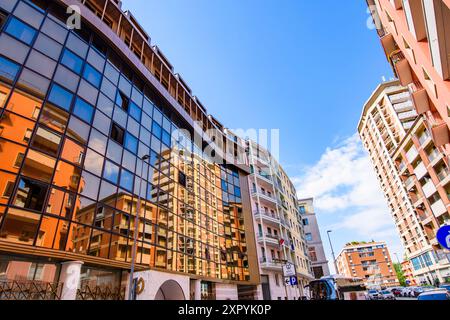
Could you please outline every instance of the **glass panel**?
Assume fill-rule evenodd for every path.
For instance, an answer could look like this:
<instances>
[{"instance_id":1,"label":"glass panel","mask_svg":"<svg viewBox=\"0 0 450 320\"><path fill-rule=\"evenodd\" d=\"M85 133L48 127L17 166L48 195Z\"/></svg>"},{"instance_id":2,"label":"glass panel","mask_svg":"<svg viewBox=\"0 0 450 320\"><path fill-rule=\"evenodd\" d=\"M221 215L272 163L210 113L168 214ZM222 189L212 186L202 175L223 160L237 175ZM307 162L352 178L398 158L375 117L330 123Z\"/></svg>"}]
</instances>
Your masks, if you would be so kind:
<instances>
[{"instance_id":1,"label":"glass panel","mask_svg":"<svg viewBox=\"0 0 450 320\"><path fill-rule=\"evenodd\" d=\"M6 29L6 32L18 39L28 44L29 45L31 44L36 34L36 30L34 29L30 26L13 17L8 25Z\"/></svg>"},{"instance_id":2,"label":"glass panel","mask_svg":"<svg viewBox=\"0 0 450 320\"><path fill-rule=\"evenodd\" d=\"M20 68L20 66L7 59L0 56L0 80L10 82L14 81Z\"/></svg>"},{"instance_id":3,"label":"glass panel","mask_svg":"<svg viewBox=\"0 0 450 320\"><path fill-rule=\"evenodd\" d=\"M56 62L35 50L32 50L27 60L26 65L27 67L48 78L51 78L56 67Z\"/></svg>"},{"instance_id":4,"label":"glass panel","mask_svg":"<svg viewBox=\"0 0 450 320\"><path fill-rule=\"evenodd\" d=\"M59 161L53 182L54 185L58 186L71 191L76 192L78 189L78 185L80 181L81 173L81 169L78 168L63 161Z\"/></svg>"},{"instance_id":5,"label":"glass panel","mask_svg":"<svg viewBox=\"0 0 450 320\"><path fill-rule=\"evenodd\" d=\"M42 215L28 211L15 208L10 208L6 216L1 232L2 237L8 241L18 243L22 243L32 245L34 241L41 216Z\"/></svg>"},{"instance_id":6,"label":"glass panel","mask_svg":"<svg viewBox=\"0 0 450 320\"><path fill-rule=\"evenodd\" d=\"M121 187L131 192L133 192L134 176L132 173L126 170L122 169L121 171L120 184Z\"/></svg>"},{"instance_id":7,"label":"glass panel","mask_svg":"<svg viewBox=\"0 0 450 320\"><path fill-rule=\"evenodd\" d=\"M90 147L96 151L104 155L106 151L107 137L102 134L93 128L92 130L89 141L89 147Z\"/></svg>"},{"instance_id":8,"label":"glass panel","mask_svg":"<svg viewBox=\"0 0 450 320\"><path fill-rule=\"evenodd\" d=\"M113 141L111 139L109 142L107 153L107 157L117 163L121 163L122 157L123 148Z\"/></svg>"},{"instance_id":9,"label":"glass panel","mask_svg":"<svg viewBox=\"0 0 450 320\"><path fill-rule=\"evenodd\" d=\"M72 116L70 120L68 129L66 134L70 137L78 141L83 144L86 144L89 134L90 126Z\"/></svg>"},{"instance_id":10,"label":"glass panel","mask_svg":"<svg viewBox=\"0 0 450 320\"><path fill-rule=\"evenodd\" d=\"M103 157L97 153L89 149L88 148L84 165L84 168L89 171L99 176L101 176L102 172L104 157Z\"/></svg>"},{"instance_id":11,"label":"glass panel","mask_svg":"<svg viewBox=\"0 0 450 320\"><path fill-rule=\"evenodd\" d=\"M44 205L46 194L47 194L48 186L45 185L26 178L22 178L19 182L18 188L14 200L14 204L15 206L36 211L42 211Z\"/></svg>"},{"instance_id":12,"label":"glass panel","mask_svg":"<svg viewBox=\"0 0 450 320\"><path fill-rule=\"evenodd\" d=\"M6 170L8 171L17 173L19 169L22 164L25 152L25 147L19 145L2 139L0 139L0 169ZM1 188L0 192L2 192Z\"/></svg>"},{"instance_id":13,"label":"glass panel","mask_svg":"<svg viewBox=\"0 0 450 320\"><path fill-rule=\"evenodd\" d=\"M131 102L129 108L129 113L132 117L138 121L142 120L141 119L141 114L142 112L140 108L133 102Z\"/></svg>"},{"instance_id":14,"label":"glass panel","mask_svg":"<svg viewBox=\"0 0 450 320\"><path fill-rule=\"evenodd\" d=\"M93 127L100 131L104 134L109 136L111 120L101 112L99 111L97 111L94 118Z\"/></svg>"},{"instance_id":15,"label":"glass panel","mask_svg":"<svg viewBox=\"0 0 450 320\"><path fill-rule=\"evenodd\" d=\"M84 147L81 146L75 142L68 138L66 138L64 142L64 146L62 152L61 157L66 160L72 163L77 165L81 165L82 163L84 152Z\"/></svg>"},{"instance_id":16,"label":"glass panel","mask_svg":"<svg viewBox=\"0 0 450 320\"><path fill-rule=\"evenodd\" d=\"M137 153L138 143L138 139L132 135L127 132L126 131L125 140L125 148L126 148L130 151L135 154Z\"/></svg>"},{"instance_id":17,"label":"glass panel","mask_svg":"<svg viewBox=\"0 0 450 320\"><path fill-rule=\"evenodd\" d=\"M61 140L61 136L55 133L54 133L47 129L39 127L36 131L31 143L32 147L44 152L52 155L57 156Z\"/></svg>"},{"instance_id":18,"label":"glass panel","mask_svg":"<svg viewBox=\"0 0 450 320\"><path fill-rule=\"evenodd\" d=\"M114 183L118 183L119 167L108 161L105 162L105 166L104 175L103 173L104 178Z\"/></svg>"},{"instance_id":19,"label":"glass panel","mask_svg":"<svg viewBox=\"0 0 450 320\"><path fill-rule=\"evenodd\" d=\"M10 99L6 108L9 110L21 115L29 119L36 119L35 114L36 116L36 109L41 108L42 104L42 100L38 99L37 98L22 91L17 89L15 89Z\"/></svg>"},{"instance_id":20,"label":"glass panel","mask_svg":"<svg viewBox=\"0 0 450 320\"><path fill-rule=\"evenodd\" d=\"M62 46L55 41L41 33L40 33L34 45L34 48L47 55L57 61L59 57L62 49Z\"/></svg>"},{"instance_id":21,"label":"glass panel","mask_svg":"<svg viewBox=\"0 0 450 320\"><path fill-rule=\"evenodd\" d=\"M47 182L50 182L52 177L56 162L57 161L53 158L40 152L35 151L30 149L25 159L24 164L22 170L22 174L23 174L29 177Z\"/></svg>"},{"instance_id":22,"label":"glass panel","mask_svg":"<svg viewBox=\"0 0 450 320\"><path fill-rule=\"evenodd\" d=\"M161 127L158 123L154 122L153 121L152 128L152 132L157 138L161 139L162 132L162 128Z\"/></svg>"},{"instance_id":23,"label":"glass panel","mask_svg":"<svg viewBox=\"0 0 450 320\"><path fill-rule=\"evenodd\" d=\"M64 133L65 129L67 125L68 117L68 113L64 111L57 107L50 104L46 104L41 114L40 123L44 124L48 127L52 129L61 133Z\"/></svg>"},{"instance_id":24,"label":"glass panel","mask_svg":"<svg viewBox=\"0 0 450 320\"><path fill-rule=\"evenodd\" d=\"M95 202L91 200L81 196L80 195L77 199L75 203L75 208L74 221L85 224L90 225L92 224L94 216L95 208Z\"/></svg>"},{"instance_id":25,"label":"glass panel","mask_svg":"<svg viewBox=\"0 0 450 320\"><path fill-rule=\"evenodd\" d=\"M58 106L68 111L69 111L73 96L70 92L64 89L58 85L54 84L52 87L48 100Z\"/></svg>"},{"instance_id":26,"label":"glass panel","mask_svg":"<svg viewBox=\"0 0 450 320\"><path fill-rule=\"evenodd\" d=\"M13 195L15 182L16 182L16 178L17 176L15 175L0 171L0 204L8 204L9 198Z\"/></svg>"},{"instance_id":27,"label":"glass panel","mask_svg":"<svg viewBox=\"0 0 450 320\"><path fill-rule=\"evenodd\" d=\"M37 73L30 70L25 67L22 72L18 81L18 86L35 95L39 97L44 98L47 93L50 82L47 78L43 77Z\"/></svg>"},{"instance_id":28,"label":"glass panel","mask_svg":"<svg viewBox=\"0 0 450 320\"><path fill-rule=\"evenodd\" d=\"M97 88L101 87L100 86L101 80L101 74L90 65L88 64L86 64L83 75L84 79L86 79L86 80Z\"/></svg>"},{"instance_id":29,"label":"glass panel","mask_svg":"<svg viewBox=\"0 0 450 320\"><path fill-rule=\"evenodd\" d=\"M80 193L85 196L95 200L97 199L100 183L100 179L89 173L85 171L83 171L83 172L80 185Z\"/></svg>"},{"instance_id":30,"label":"glass panel","mask_svg":"<svg viewBox=\"0 0 450 320\"><path fill-rule=\"evenodd\" d=\"M78 86L78 84L80 77L75 73L71 71L67 68L62 65L58 65L54 78L54 81L62 85L73 92L75 92Z\"/></svg>"},{"instance_id":31,"label":"glass panel","mask_svg":"<svg viewBox=\"0 0 450 320\"><path fill-rule=\"evenodd\" d=\"M83 100L79 98L77 98L75 104L73 112L76 115L80 118L88 123L91 123L93 115L94 108Z\"/></svg>"}]
</instances>

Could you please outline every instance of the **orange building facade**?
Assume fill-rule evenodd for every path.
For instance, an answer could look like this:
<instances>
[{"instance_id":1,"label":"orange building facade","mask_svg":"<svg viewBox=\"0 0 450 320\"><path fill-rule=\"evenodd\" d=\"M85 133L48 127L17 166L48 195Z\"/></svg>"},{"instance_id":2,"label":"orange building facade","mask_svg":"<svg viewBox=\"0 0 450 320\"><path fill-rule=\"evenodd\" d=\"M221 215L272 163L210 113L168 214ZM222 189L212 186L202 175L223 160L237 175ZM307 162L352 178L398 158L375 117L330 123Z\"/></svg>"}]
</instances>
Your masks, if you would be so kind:
<instances>
[{"instance_id":1,"label":"orange building facade","mask_svg":"<svg viewBox=\"0 0 450 320\"><path fill-rule=\"evenodd\" d=\"M346 276L353 277L362 278L368 288L379 288L400 286L398 280L386 243L382 242L373 242L369 243L348 244L344 247L336 259L337 263L338 273Z\"/></svg>"},{"instance_id":2,"label":"orange building facade","mask_svg":"<svg viewBox=\"0 0 450 320\"><path fill-rule=\"evenodd\" d=\"M413 226L411 221L406 221L407 226L400 233L413 267L417 282L433 284L447 280L450 275L450 252L440 246L436 239L436 233L440 227L450 222L450 187L448 175L449 153L449 134L450 76L449 51L450 17L449 0L410 1L367 0L369 7L386 56L401 84L408 88L416 111L419 115L409 131L392 156L398 171L407 190L409 199L414 205L415 215L421 224ZM423 237L417 235L422 233Z\"/></svg>"}]
</instances>

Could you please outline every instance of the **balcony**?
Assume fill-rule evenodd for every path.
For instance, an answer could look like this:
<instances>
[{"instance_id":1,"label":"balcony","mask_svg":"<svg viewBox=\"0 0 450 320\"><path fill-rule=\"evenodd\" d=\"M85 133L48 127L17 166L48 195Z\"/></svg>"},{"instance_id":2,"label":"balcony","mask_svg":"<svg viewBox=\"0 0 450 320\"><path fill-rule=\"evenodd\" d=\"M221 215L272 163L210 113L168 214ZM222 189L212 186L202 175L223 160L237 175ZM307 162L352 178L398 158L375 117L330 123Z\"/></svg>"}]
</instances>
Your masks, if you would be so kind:
<instances>
[{"instance_id":1,"label":"balcony","mask_svg":"<svg viewBox=\"0 0 450 320\"><path fill-rule=\"evenodd\" d=\"M412 85L411 83L410 89L412 93L412 97L417 113L421 114L425 114L426 112L430 111L430 106L427 92L419 81L414 81Z\"/></svg>"},{"instance_id":2,"label":"balcony","mask_svg":"<svg viewBox=\"0 0 450 320\"><path fill-rule=\"evenodd\" d=\"M427 172L427 170L423 162L419 162L421 163L414 169L414 172L417 178L417 180L419 180L423 178Z\"/></svg>"},{"instance_id":3,"label":"balcony","mask_svg":"<svg viewBox=\"0 0 450 320\"><path fill-rule=\"evenodd\" d=\"M402 112L412 110L414 107L413 102L410 100L407 101L395 104L393 106L396 112Z\"/></svg>"},{"instance_id":4,"label":"balcony","mask_svg":"<svg viewBox=\"0 0 450 320\"><path fill-rule=\"evenodd\" d=\"M443 186L447 185L447 184L450 180L449 168L445 167L441 169L442 170L438 172L437 175L440 181L440 185Z\"/></svg>"},{"instance_id":5,"label":"balcony","mask_svg":"<svg viewBox=\"0 0 450 320\"><path fill-rule=\"evenodd\" d=\"M282 263L273 259L270 261L265 257L264 257L260 259L260 267L263 269L267 269L271 270L280 271L282 268Z\"/></svg>"},{"instance_id":6,"label":"balcony","mask_svg":"<svg viewBox=\"0 0 450 320\"><path fill-rule=\"evenodd\" d=\"M445 205L442 200L438 200L438 201L431 205L431 208L435 217L438 217L447 212L446 206Z\"/></svg>"},{"instance_id":7,"label":"balcony","mask_svg":"<svg viewBox=\"0 0 450 320\"><path fill-rule=\"evenodd\" d=\"M432 128L432 132L433 140L435 144L436 147L441 147L450 142L449 131L446 123L444 121L443 123L436 125L435 124Z\"/></svg>"},{"instance_id":8,"label":"balcony","mask_svg":"<svg viewBox=\"0 0 450 320\"><path fill-rule=\"evenodd\" d=\"M389 98L392 104L397 104L409 102L410 97L410 93L406 91L395 94L391 95L390 94Z\"/></svg>"},{"instance_id":9,"label":"balcony","mask_svg":"<svg viewBox=\"0 0 450 320\"><path fill-rule=\"evenodd\" d=\"M391 54L390 59L393 68L402 86L406 86L411 83L413 82L413 80L411 68L409 63L402 52L398 50Z\"/></svg>"},{"instance_id":10,"label":"balcony","mask_svg":"<svg viewBox=\"0 0 450 320\"><path fill-rule=\"evenodd\" d=\"M398 114L399 119L402 120L412 119L418 116L417 112L414 110L410 111L401 113Z\"/></svg>"},{"instance_id":11,"label":"balcony","mask_svg":"<svg viewBox=\"0 0 450 320\"><path fill-rule=\"evenodd\" d=\"M413 163L414 161L418 156L419 155L417 150L414 145L408 151L406 154L407 160L410 162L408 163Z\"/></svg>"},{"instance_id":12,"label":"balcony","mask_svg":"<svg viewBox=\"0 0 450 320\"><path fill-rule=\"evenodd\" d=\"M408 191L412 189L415 185L415 181L414 176L410 176L405 182L405 186Z\"/></svg>"},{"instance_id":13,"label":"balcony","mask_svg":"<svg viewBox=\"0 0 450 320\"><path fill-rule=\"evenodd\" d=\"M423 147L427 146L430 141L431 143L431 135L425 130L418 138L419 141L422 147Z\"/></svg>"},{"instance_id":14,"label":"balcony","mask_svg":"<svg viewBox=\"0 0 450 320\"><path fill-rule=\"evenodd\" d=\"M270 233L265 233L264 235L261 233L259 233L258 236L258 242L260 243L265 241L265 243L274 246L279 247L280 243L280 238L278 235L274 235Z\"/></svg>"},{"instance_id":15,"label":"balcony","mask_svg":"<svg viewBox=\"0 0 450 320\"><path fill-rule=\"evenodd\" d=\"M438 161L441 159L442 159L442 155L437 149L433 149L433 151L429 154L427 154L428 159L430 162L432 166Z\"/></svg>"},{"instance_id":16,"label":"balcony","mask_svg":"<svg viewBox=\"0 0 450 320\"><path fill-rule=\"evenodd\" d=\"M430 179L422 188L422 189L426 197L427 198L428 198L436 192L437 190L433 182Z\"/></svg>"},{"instance_id":17,"label":"balcony","mask_svg":"<svg viewBox=\"0 0 450 320\"><path fill-rule=\"evenodd\" d=\"M392 34L387 32L383 29L384 33L383 31L380 35L380 40L385 52L386 56L389 57L394 51L398 50L398 47Z\"/></svg>"},{"instance_id":18,"label":"balcony","mask_svg":"<svg viewBox=\"0 0 450 320\"><path fill-rule=\"evenodd\" d=\"M252 190L252 196L258 197L261 199L265 200L274 204L277 204L277 199L272 196L274 195L270 195L266 192L264 192L260 190Z\"/></svg>"},{"instance_id":19,"label":"balcony","mask_svg":"<svg viewBox=\"0 0 450 320\"><path fill-rule=\"evenodd\" d=\"M402 8L403 2L402 0L390 0L390 1L396 10L398 10Z\"/></svg>"},{"instance_id":20,"label":"balcony","mask_svg":"<svg viewBox=\"0 0 450 320\"><path fill-rule=\"evenodd\" d=\"M262 220L272 224L278 226L280 222L280 219L274 214L267 212L259 210L255 210L257 211L254 211L255 218L261 218Z\"/></svg>"},{"instance_id":21,"label":"balcony","mask_svg":"<svg viewBox=\"0 0 450 320\"><path fill-rule=\"evenodd\" d=\"M272 185L273 184L272 180L271 175L268 174L260 171L261 172L255 172L253 173L256 177L265 182L268 184Z\"/></svg>"}]
</instances>

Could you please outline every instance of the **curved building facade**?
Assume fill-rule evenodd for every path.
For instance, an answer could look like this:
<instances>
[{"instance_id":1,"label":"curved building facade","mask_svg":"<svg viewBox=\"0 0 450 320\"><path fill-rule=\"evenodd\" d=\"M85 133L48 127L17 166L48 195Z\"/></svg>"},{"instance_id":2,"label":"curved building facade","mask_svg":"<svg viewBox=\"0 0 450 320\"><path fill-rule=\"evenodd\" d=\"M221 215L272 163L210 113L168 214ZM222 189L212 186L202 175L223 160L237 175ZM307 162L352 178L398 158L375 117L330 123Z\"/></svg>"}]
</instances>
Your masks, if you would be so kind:
<instances>
[{"instance_id":1,"label":"curved building facade","mask_svg":"<svg viewBox=\"0 0 450 320\"><path fill-rule=\"evenodd\" d=\"M252 298L252 287L259 283L259 277L247 179L249 168L245 153L245 142L227 132L206 110L156 46L151 46L150 39L131 14L122 10L120 1L109 0L73 1L39 1L0 0L0 280L13 290L35 283L46 284L47 299L123 299L127 297L128 280L134 248L138 299L158 299L171 296L169 290L174 289L173 297L190 299L239 298ZM79 11L81 15L81 28L69 29L68 22ZM75 284L70 286L67 280L68 274L75 275ZM205 144L211 145L216 154L204 151ZM209 133L212 129L216 133L213 140Z\"/></svg>"}]
</instances>

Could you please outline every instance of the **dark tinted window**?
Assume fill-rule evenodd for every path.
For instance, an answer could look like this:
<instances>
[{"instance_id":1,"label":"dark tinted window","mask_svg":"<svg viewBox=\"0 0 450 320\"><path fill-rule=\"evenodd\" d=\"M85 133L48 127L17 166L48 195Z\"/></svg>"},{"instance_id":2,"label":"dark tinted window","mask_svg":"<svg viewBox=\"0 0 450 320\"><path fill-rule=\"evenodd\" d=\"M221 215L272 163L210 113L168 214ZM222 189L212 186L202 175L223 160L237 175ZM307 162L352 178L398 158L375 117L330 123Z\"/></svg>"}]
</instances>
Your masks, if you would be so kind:
<instances>
[{"instance_id":1,"label":"dark tinted window","mask_svg":"<svg viewBox=\"0 0 450 320\"><path fill-rule=\"evenodd\" d=\"M73 96L71 93L58 85L54 84L51 90L48 100L58 106L68 111L69 111Z\"/></svg>"},{"instance_id":2,"label":"dark tinted window","mask_svg":"<svg viewBox=\"0 0 450 320\"><path fill-rule=\"evenodd\" d=\"M124 130L117 125L118 124L113 123L111 131L111 138L115 141L119 143L121 145L123 145L124 141Z\"/></svg>"},{"instance_id":3,"label":"dark tinted window","mask_svg":"<svg viewBox=\"0 0 450 320\"><path fill-rule=\"evenodd\" d=\"M88 64L87 63L84 71L83 76L88 82L89 82L96 87L99 88L101 81L101 74L90 65Z\"/></svg>"},{"instance_id":4,"label":"dark tinted window","mask_svg":"<svg viewBox=\"0 0 450 320\"><path fill-rule=\"evenodd\" d=\"M15 79L19 70L20 66L7 59L0 56L0 79L4 79L12 81Z\"/></svg>"},{"instance_id":5,"label":"dark tinted window","mask_svg":"<svg viewBox=\"0 0 450 320\"><path fill-rule=\"evenodd\" d=\"M120 91L118 91L116 99L116 104L120 106L123 110L128 111L129 101L125 94Z\"/></svg>"},{"instance_id":6,"label":"dark tinted window","mask_svg":"<svg viewBox=\"0 0 450 320\"><path fill-rule=\"evenodd\" d=\"M42 211L48 187L28 179L20 179L18 188L14 202L14 205L20 207L37 211Z\"/></svg>"},{"instance_id":7,"label":"dark tinted window","mask_svg":"<svg viewBox=\"0 0 450 320\"><path fill-rule=\"evenodd\" d=\"M77 98L74 108L73 113L83 120L89 123L91 123L91 122L93 115L93 111L94 111L93 107L80 98Z\"/></svg>"}]
</instances>

